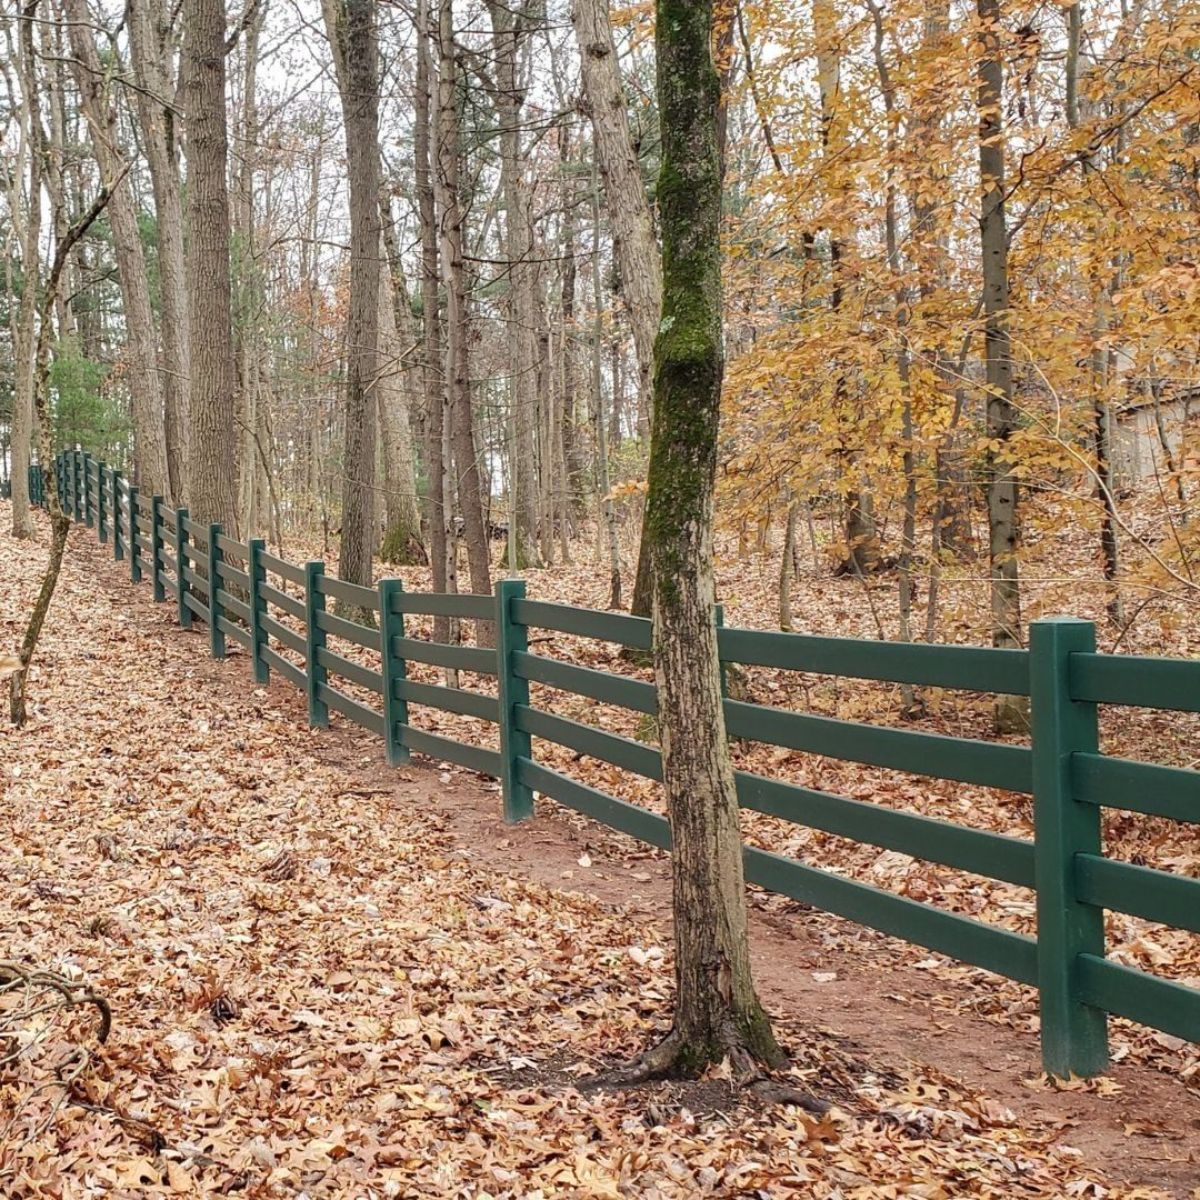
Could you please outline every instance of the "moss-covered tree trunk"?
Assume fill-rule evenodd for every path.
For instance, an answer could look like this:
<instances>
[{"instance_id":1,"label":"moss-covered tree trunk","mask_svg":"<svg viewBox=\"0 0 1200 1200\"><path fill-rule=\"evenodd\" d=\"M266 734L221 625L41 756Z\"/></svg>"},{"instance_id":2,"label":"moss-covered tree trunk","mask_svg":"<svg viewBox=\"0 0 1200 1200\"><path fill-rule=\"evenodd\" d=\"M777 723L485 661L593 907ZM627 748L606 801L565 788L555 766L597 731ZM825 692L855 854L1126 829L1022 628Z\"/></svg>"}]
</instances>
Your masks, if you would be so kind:
<instances>
[{"instance_id":1,"label":"moss-covered tree trunk","mask_svg":"<svg viewBox=\"0 0 1200 1200\"><path fill-rule=\"evenodd\" d=\"M646 1072L694 1072L729 1055L739 1072L751 1073L755 1063L775 1064L781 1057L751 979L739 815L722 709L715 626L712 533L716 451L723 364L719 235L722 173L718 139L719 82L710 48L713 11L711 0L657 0L657 74L663 150L659 187L663 241L663 310L655 347L654 414L646 528L654 571L654 645L665 782L673 840L673 886L677 991L673 1030L642 1062Z\"/></svg>"}]
</instances>

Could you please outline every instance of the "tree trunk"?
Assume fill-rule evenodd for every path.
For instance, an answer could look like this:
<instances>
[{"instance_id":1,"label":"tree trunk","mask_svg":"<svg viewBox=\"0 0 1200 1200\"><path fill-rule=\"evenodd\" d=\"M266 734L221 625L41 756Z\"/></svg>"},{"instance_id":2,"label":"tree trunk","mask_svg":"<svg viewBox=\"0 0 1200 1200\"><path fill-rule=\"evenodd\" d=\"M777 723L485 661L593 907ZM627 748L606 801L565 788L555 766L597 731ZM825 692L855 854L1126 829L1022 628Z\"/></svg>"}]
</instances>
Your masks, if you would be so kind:
<instances>
[{"instance_id":1,"label":"tree trunk","mask_svg":"<svg viewBox=\"0 0 1200 1200\"><path fill-rule=\"evenodd\" d=\"M976 0L980 27L977 68L977 105L979 117L979 156L982 191L980 223L985 326L988 446L986 459L993 646L1011 648L1020 646L1021 622L1017 553L1019 549L1018 490L1008 443L1016 427L1009 328L1008 244L1005 207L1005 165L1000 0ZM1026 706L1018 697L997 697L995 717L997 732L1015 732L1027 725Z\"/></svg>"},{"instance_id":2,"label":"tree trunk","mask_svg":"<svg viewBox=\"0 0 1200 1200\"><path fill-rule=\"evenodd\" d=\"M350 279L346 340L347 368L344 402L345 441L344 445L341 532L338 569L339 578L365 586L371 584L376 535L374 509L381 247L379 132L379 59L373 0L323 0L322 9L337 71L346 143L351 234Z\"/></svg>"},{"instance_id":3,"label":"tree trunk","mask_svg":"<svg viewBox=\"0 0 1200 1200\"><path fill-rule=\"evenodd\" d=\"M230 272L230 220L227 185L227 128L225 86L225 7L221 0L185 0L183 9L185 98L188 124L187 257L189 340L193 355L190 398L191 435L188 473L191 516L201 523L219 522L236 537L238 522L233 431L236 427L235 376L232 336Z\"/></svg>"},{"instance_id":4,"label":"tree trunk","mask_svg":"<svg viewBox=\"0 0 1200 1200\"><path fill-rule=\"evenodd\" d=\"M453 30L453 0L441 0L439 23L438 183L441 196L441 256L447 295L446 373L448 381L451 434L458 499L463 521L472 591L483 595L491 591L488 543L483 521L480 480L474 434L470 386L465 275L463 256L463 216L459 193L460 144L457 105L457 68ZM475 637L480 645L488 641L490 631L480 624Z\"/></svg>"},{"instance_id":5,"label":"tree trunk","mask_svg":"<svg viewBox=\"0 0 1200 1200\"><path fill-rule=\"evenodd\" d=\"M187 503L186 471L189 458L189 404L190 348L182 204L180 195L178 153L174 111L168 104L175 90L167 69L171 56L165 33L166 16L158 0L127 0L132 63L139 86L135 94L154 197L161 311L162 373L161 377L169 500L180 505Z\"/></svg>"},{"instance_id":6,"label":"tree trunk","mask_svg":"<svg viewBox=\"0 0 1200 1200\"><path fill-rule=\"evenodd\" d=\"M662 211L664 302L655 353L655 400L646 530L654 565L654 651L665 787L673 841L673 888L677 991L673 1027L666 1040L646 1055L645 1070L697 1072L729 1055L738 1074L750 1074L757 1063L776 1065L783 1059L751 979L738 803L723 716L715 621L712 529L719 408L723 368L719 231L722 175L718 138L719 80L711 57L712 5L710 0L659 0L656 27L658 97L664 149L658 191Z\"/></svg>"}]
</instances>

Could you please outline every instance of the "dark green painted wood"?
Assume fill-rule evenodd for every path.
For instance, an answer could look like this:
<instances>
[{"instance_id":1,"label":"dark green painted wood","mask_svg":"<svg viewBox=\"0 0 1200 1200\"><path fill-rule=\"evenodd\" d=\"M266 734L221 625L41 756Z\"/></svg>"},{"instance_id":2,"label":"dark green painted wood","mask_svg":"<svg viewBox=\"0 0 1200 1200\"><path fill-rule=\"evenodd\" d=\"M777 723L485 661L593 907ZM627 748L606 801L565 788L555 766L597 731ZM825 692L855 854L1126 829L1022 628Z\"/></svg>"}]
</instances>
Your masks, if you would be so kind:
<instances>
[{"instance_id":1,"label":"dark green painted wood","mask_svg":"<svg viewBox=\"0 0 1200 1200\"><path fill-rule=\"evenodd\" d=\"M1072 793L1071 755L1098 752L1097 710L1094 703L1072 700L1070 693L1069 656L1094 650L1096 630L1090 622L1067 619L1033 621L1030 627L1031 696L1038 931L1038 948L1042 1054L1045 1071L1057 1077L1089 1076L1103 1072L1108 1062L1105 1012L1081 999L1077 985L1076 962L1081 955L1104 956L1103 911L1082 901L1075 890L1075 857L1080 854L1102 854L1099 809L1079 801Z\"/></svg>"},{"instance_id":2,"label":"dark green painted wood","mask_svg":"<svg viewBox=\"0 0 1200 1200\"><path fill-rule=\"evenodd\" d=\"M392 639L392 652L408 660L491 676L497 674L497 662L495 653L490 650L469 646L449 645L405 637Z\"/></svg>"},{"instance_id":3,"label":"dark green painted wood","mask_svg":"<svg viewBox=\"0 0 1200 1200\"><path fill-rule=\"evenodd\" d=\"M654 685L602 671L566 663L551 657L527 653L514 654L513 669L522 678L604 703L652 715L657 713L657 700Z\"/></svg>"},{"instance_id":4,"label":"dark green painted wood","mask_svg":"<svg viewBox=\"0 0 1200 1200\"><path fill-rule=\"evenodd\" d=\"M256 683L265 684L269 682L269 666L262 653L268 636L262 623L266 613L266 600L263 593L265 585L265 569L261 560L266 548L262 538L252 538L248 540L247 577L248 595L251 672Z\"/></svg>"},{"instance_id":5,"label":"dark green painted wood","mask_svg":"<svg viewBox=\"0 0 1200 1200\"><path fill-rule=\"evenodd\" d=\"M92 459L90 453L84 451L83 458L84 517L84 522L88 528L94 528L95 498L95 491L93 485L94 476Z\"/></svg>"},{"instance_id":6,"label":"dark green painted wood","mask_svg":"<svg viewBox=\"0 0 1200 1200\"><path fill-rule=\"evenodd\" d=\"M735 701L724 702L728 735L849 761L860 762L918 774L1028 793L1032 788L1032 768L1030 752L1027 748L864 724Z\"/></svg>"},{"instance_id":7,"label":"dark green painted wood","mask_svg":"<svg viewBox=\"0 0 1200 1200\"><path fill-rule=\"evenodd\" d=\"M139 511L139 490L136 486L130 485L128 494L129 512L128 535L128 552L130 579L132 583L139 583L142 577L142 569L141 562L142 546L138 523Z\"/></svg>"},{"instance_id":8,"label":"dark green painted wood","mask_svg":"<svg viewBox=\"0 0 1200 1200\"><path fill-rule=\"evenodd\" d=\"M526 758L518 760L518 773L526 787L543 793L562 804L639 840L669 850L671 843L669 825L665 818L579 782L532 760Z\"/></svg>"},{"instance_id":9,"label":"dark green painted wood","mask_svg":"<svg viewBox=\"0 0 1200 1200\"><path fill-rule=\"evenodd\" d=\"M740 806L819 830L1024 887L1034 887L1035 851L1033 842L965 827L885 807L742 772L735 772Z\"/></svg>"},{"instance_id":10,"label":"dark green painted wood","mask_svg":"<svg viewBox=\"0 0 1200 1200\"><path fill-rule=\"evenodd\" d=\"M323 574L319 579L319 586L323 594L359 608L377 610L379 602L377 590L345 581Z\"/></svg>"},{"instance_id":11,"label":"dark green painted wood","mask_svg":"<svg viewBox=\"0 0 1200 1200\"><path fill-rule=\"evenodd\" d=\"M513 824L534 816L533 792L519 778L517 767L519 759L532 757L530 736L517 722L518 709L529 705L529 683L514 671L514 657L527 652L527 628L514 620L513 609L525 596L525 582L518 579L498 580L495 587L496 658L498 686L498 708L500 733L501 783L504 819Z\"/></svg>"},{"instance_id":12,"label":"dark green painted wood","mask_svg":"<svg viewBox=\"0 0 1200 1200\"><path fill-rule=\"evenodd\" d=\"M400 730L409 723L407 701L400 690L406 679L407 669L406 659L394 652L395 641L404 637L404 617L402 609L403 583L398 579L383 579L378 582L377 601L380 618L378 633L381 661L381 681L383 698L385 751L388 764L395 767L408 760L409 750L400 736Z\"/></svg>"},{"instance_id":13,"label":"dark green painted wood","mask_svg":"<svg viewBox=\"0 0 1200 1200\"><path fill-rule=\"evenodd\" d=\"M1070 663L1070 685L1072 698L1085 701L1181 711L1200 712L1200 661L1192 659L1081 653L1072 655Z\"/></svg>"},{"instance_id":14,"label":"dark green painted wood","mask_svg":"<svg viewBox=\"0 0 1200 1200\"><path fill-rule=\"evenodd\" d=\"M1029 695L1028 652L1017 650L819 637L800 634L723 628L717 637L722 659L728 662L888 682L905 683L1002 694Z\"/></svg>"},{"instance_id":15,"label":"dark green painted wood","mask_svg":"<svg viewBox=\"0 0 1200 1200\"><path fill-rule=\"evenodd\" d=\"M1077 964L1078 987L1081 995L1089 1004L1189 1041L1200 1043L1200 991L1093 955L1081 955Z\"/></svg>"},{"instance_id":16,"label":"dark green painted wood","mask_svg":"<svg viewBox=\"0 0 1200 1200\"><path fill-rule=\"evenodd\" d=\"M264 567L269 571L299 586L304 586L306 582L306 575L304 569L268 553L264 550L261 557Z\"/></svg>"},{"instance_id":17,"label":"dark green painted wood","mask_svg":"<svg viewBox=\"0 0 1200 1200\"><path fill-rule=\"evenodd\" d=\"M107 544L108 538L108 517L110 504L106 482L106 476L108 472L107 464L100 460L97 464L97 531L98 541L102 544Z\"/></svg>"},{"instance_id":18,"label":"dark green painted wood","mask_svg":"<svg viewBox=\"0 0 1200 1200\"><path fill-rule=\"evenodd\" d=\"M1033 939L998 928L808 866L762 850L748 848L743 852L747 881L883 932L1026 984L1037 985L1037 944Z\"/></svg>"},{"instance_id":19,"label":"dark green painted wood","mask_svg":"<svg viewBox=\"0 0 1200 1200\"><path fill-rule=\"evenodd\" d=\"M723 701L729 697L727 666L727 662L719 656L719 665L720 693ZM722 603L714 604L714 619L718 634L718 646L720 633L724 626L724 609Z\"/></svg>"},{"instance_id":20,"label":"dark green painted wood","mask_svg":"<svg viewBox=\"0 0 1200 1200\"><path fill-rule=\"evenodd\" d=\"M1075 754L1072 760L1072 782L1076 799L1089 803L1200 824L1200 771L1188 768L1169 767L1094 754Z\"/></svg>"},{"instance_id":21,"label":"dark green painted wood","mask_svg":"<svg viewBox=\"0 0 1200 1200\"><path fill-rule=\"evenodd\" d=\"M189 565L184 565L182 572L184 580L195 589L199 593L207 593L207 581L206 576L194 567Z\"/></svg>"},{"instance_id":22,"label":"dark green painted wood","mask_svg":"<svg viewBox=\"0 0 1200 1200\"><path fill-rule=\"evenodd\" d=\"M218 564L218 577L222 580L232 583L244 590L249 587L249 577L246 571L241 570L223 559Z\"/></svg>"},{"instance_id":23,"label":"dark green painted wood","mask_svg":"<svg viewBox=\"0 0 1200 1200\"><path fill-rule=\"evenodd\" d=\"M340 655L326 647L317 647L317 661L328 673L340 676L364 688L382 696L384 691L383 680L380 672L364 666Z\"/></svg>"},{"instance_id":24,"label":"dark green painted wood","mask_svg":"<svg viewBox=\"0 0 1200 1200\"><path fill-rule=\"evenodd\" d=\"M321 696L321 685L327 684L327 673L317 660L316 650L326 645L326 635L317 618L325 610L325 598L318 586L319 579L324 573L324 563L318 560L306 562L304 570L305 588L305 626L306 632L305 667L308 683L307 691L308 695L309 725L316 728L328 727L328 708Z\"/></svg>"},{"instance_id":25,"label":"dark green painted wood","mask_svg":"<svg viewBox=\"0 0 1200 1200\"><path fill-rule=\"evenodd\" d=\"M473 594L447 594L412 592L405 592L400 599L406 614L442 615L461 618L495 621L495 602L492 596Z\"/></svg>"},{"instance_id":26,"label":"dark green painted wood","mask_svg":"<svg viewBox=\"0 0 1200 1200\"><path fill-rule=\"evenodd\" d=\"M188 611L189 618L193 615L200 617L207 625L211 619L209 607L203 603L196 594L187 589L183 595L184 606Z\"/></svg>"},{"instance_id":27,"label":"dark green painted wood","mask_svg":"<svg viewBox=\"0 0 1200 1200\"><path fill-rule=\"evenodd\" d=\"M1076 895L1081 902L1195 932L1200 932L1200 879L1087 854L1077 854L1074 861Z\"/></svg>"},{"instance_id":28,"label":"dark green painted wood","mask_svg":"<svg viewBox=\"0 0 1200 1200\"><path fill-rule=\"evenodd\" d=\"M175 511L175 538L178 621L182 629L190 628L192 624L192 614L186 602L187 590L187 569L186 565L188 552L187 509L180 508Z\"/></svg>"},{"instance_id":29,"label":"dark green painted wood","mask_svg":"<svg viewBox=\"0 0 1200 1200\"><path fill-rule=\"evenodd\" d=\"M644 777L662 781L661 758L658 750L631 739L605 732L594 727L525 705L515 707L514 723L519 730L527 735L550 741Z\"/></svg>"},{"instance_id":30,"label":"dark green painted wood","mask_svg":"<svg viewBox=\"0 0 1200 1200\"><path fill-rule=\"evenodd\" d=\"M264 581L261 585L260 590L265 602L281 609L297 619L304 620L306 611L304 600L292 596ZM260 558L268 557L264 553Z\"/></svg>"},{"instance_id":31,"label":"dark green painted wood","mask_svg":"<svg viewBox=\"0 0 1200 1200\"><path fill-rule=\"evenodd\" d=\"M265 663L295 685L302 691L307 692L307 680L304 670L267 645L263 645L261 653Z\"/></svg>"},{"instance_id":32,"label":"dark green painted wood","mask_svg":"<svg viewBox=\"0 0 1200 1200\"><path fill-rule=\"evenodd\" d=\"M514 622L530 627L536 627L620 644L636 649L648 650L652 648L652 632L650 619L603 611L581 609L566 605L521 599L515 602L512 612Z\"/></svg>"},{"instance_id":33,"label":"dark green painted wood","mask_svg":"<svg viewBox=\"0 0 1200 1200\"><path fill-rule=\"evenodd\" d=\"M443 759L481 774L499 777L501 755L495 750L467 745L448 738L426 732L410 725L402 727L399 734L405 746L412 751L438 759Z\"/></svg>"},{"instance_id":34,"label":"dark green painted wood","mask_svg":"<svg viewBox=\"0 0 1200 1200\"><path fill-rule=\"evenodd\" d=\"M370 650L379 649L379 631L353 622L322 609L317 615L318 626L322 631Z\"/></svg>"},{"instance_id":35,"label":"dark green painted wood","mask_svg":"<svg viewBox=\"0 0 1200 1200\"><path fill-rule=\"evenodd\" d=\"M232 613L248 625L250 612L249 605L220 586L217 593L217 598L219 602L219 610L223 613Z\"/></svg>"},{"instance_id":36,"label":"dark green painted wood","mask_svg":"<svg viewBox=\"0 0 1200 1200\"><path fill-rule=\"evenodd\" d=\"M240 542L223 532L218 539L221 550L227 555L231 555L246 563L249 557L249 549L248 544Z\"/></svg>"},{"instance_id":37,"label":"dark green painted wood","mask_svg":"<svg viewBox=\"0 0 1200 1200\"><path fill-rule=\"evenodd\" d=\"M113 490L112 522L113 542L113 555L114 561L122 561L124 557L124 547L122 536L121 518L122 514L121 493L121 474L114 469L112 474Z\"/></svg>"},{"instance_id":38,"label":"dark green painted wood","mask_svg":"<svg viewBox=\"0 0 1200 1200\"><path fill-rule=\"evenodd\" d=\"M169 570L170 578L169 588L173 591L177 591L177 586L178 564L174 555L164 546L160 554L160 561L161 565Z\"/></svg>"},{"instance_id":39,"label":"dark green painted wood","mask_svg":"<svg viewBox=\"0 0 1200 1200\"><path fill-rule=\"evenodd\" d=\"M85 463L81 452L75 452L73 456L73 465L74 485L73 490L75 505L75 519L77 523L84 523L87 508L85 470Z\"/></svg>"},{"instance_id":40,"label":"dark green painted wood","mask_svg":"<svg viewBox=\"0 0 1200 1200\"><path fill-rule=\"evenodd\" d=\"M407 703L437 708L443 711L474 717L495 723L499 723L499 703L496 697L460 688L424 684L406 678L395 681L395 694Z\"/></svg>"},{"instance_id":41,"label":"dark green painted wood","mask_svg":"<svg viewBox=\"0 0 1200 1200\"><path fill-rule=\"evenodd\" d=\"M210 654L215 659L225 659L226 649L224 634L217 618L222 615L220 598L221 594L219 569L222 561L222 552L219 546L220 524L214 523L208 527L207 546L208 557L207 568L207 576L209 608L213 618L209 623L210 635Z\"/></svg>"},{"instance_id":42,"label":"dark green painted wood","mask_svg":"<svg viewBox=\"0 0 1200 1200\"><path fill-rule=\"evenodd\" d=\"M263 627L267 634L290 649L299 654L308 656L308 641L304 635L274 619L268 615L264 615L262 619Z\"/></svg>"},{"instance_id":43,"label":"dark green painted wood","mask_svg":"<svg viewBox=\"0 0 1200 1200\"><path fill-rule=\"evenodd\" d=\"M251 645L250 635L248 630L222 616L217 619L227 637L231 637L248 650Z\"/></svg>"},{"instance_id":44,"label":"dark green painted wood","mask_svg":"<svg viewBox=\"0 0 1200 1200\"><path fill-rule=\"evenodd\" d=\"M357 701L326 683L319 683L318 688L318 698L326 707L341 714L362 727L382 738L384 734L384 718L379 712Z\"/></svg>"}]
</instances>

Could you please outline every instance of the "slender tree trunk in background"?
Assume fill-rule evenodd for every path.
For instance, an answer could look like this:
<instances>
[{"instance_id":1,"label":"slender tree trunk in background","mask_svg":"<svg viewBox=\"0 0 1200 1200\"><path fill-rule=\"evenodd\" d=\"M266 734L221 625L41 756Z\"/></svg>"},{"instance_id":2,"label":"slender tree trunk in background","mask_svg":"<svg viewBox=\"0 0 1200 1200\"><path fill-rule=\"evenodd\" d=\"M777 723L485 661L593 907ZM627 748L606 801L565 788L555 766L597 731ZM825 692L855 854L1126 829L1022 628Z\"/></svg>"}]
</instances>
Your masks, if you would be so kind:
<instances>
[{"instance_id":1,"label":"slender tree trunk in background","mask_svg":"<svg viewBox=\"0 0 1200 1200\"><path fill-rule=\"evenodd\" d=\"M654 347L662 300L662 273L650 209L628 121L626 102L606 0L574 0L573 22L581 60L581 77L605 191L605 210L613 232L614 252L618 264L621 291L629 313L639 371L639 411L649 413ZM653 576L644 537L639 549L638 563L631 609L635 615L650 615Z\"/></svg>"},{"instance_id":2,"label":"slender tree trunk in background","mask_svg":"<svg viewBox=\"0 0 1200 1200\"><path fill-rule=\"evenodd\" d=\"M665 787L673 842L672 862L677 994L672 1031L643 1061L645 1073L683 1070L694 1074L728 1056L739 1076L751 1075L759 1062L775 1066L783 1060L751 978L738 803L724 722L715 624L712 531L718 425L723 368L720 259L721 159L718 144L719 80L711 58L712 6L710 0L658 0L656 31L658 98L664 150L658 192L662 212L664 304L656 348L654 422L646 524L654 565L654 652Z\"/></svg>"},{"instance_id":3,"label":"slender tree trunk in background","mask_svg":"<svg viewBox=\"0 0 1200 1200\"><path fill-rule=\"evenodd\" d=\"M13 332L13 351L15 366L11 431L11 476L12 534L17 539L34 537L28 481L28 472L32 456L38 307L36 282L40 276L41 197L44 157L37 113L37 64L31 28L37 9L37 0L29 0L22 8L24 19L20 25L18 62L22 96L22 145L28 173L28 188L21 242L22 283L20 303ZM21 211L20 184L15 181L10 195L16 202L13 215Z\"/></svg>"},{"instance_id":4,"label":"slender tree trunk in background","mask_svg":"<svg viewBox=\"0 0 1200 1200\"><path fill-rule=\"evenodd\" d=\"M449 414L458 500L462 515L472 591L481 595L491 591L488 543L483 521L480 479L474 436L469 368L466 288L463 255L463 215L459 195L460 143L457 106L457 69L453 31L453 0L441 0L439 15L438 185L441 196L441 257L446 286L447 304L446 373L448 381ZM491 631L484 622L476 628L476 644L490 644Z\"/></svg>"},{"instance_id":5,"label":"slender tree trunk in background","mask_svg":"<svg viewBox=\"0 0 1200 1200\"><path fill-rule=\"evenodd\" d=\"M989 554L993 646L1011 648L1020 646L1021 620L1017 553L1019 549L1018 489L1007 444L1016 427L1009 328L1008 244L1005 207L1005 156L1003 114L1003 69L1000 0L976 0L980 28L977 67L977 105L979 117L979 159L982 190L980 224L985 325L988 449L986 453ZM997 697L995 719L997 732L1017 732L1027 724L1027 707L1018 697Z\"/></svg>"},{"instance_id":6,"label":"slender tree trunk in background","mask_svg":"<svg viewBox=\"0 0 1200 1200\"><path fill-rule=\"evenodd\" d=\"M236 537L238 521L233 431L236 427L235 374L232 338L230 272L230 219L227 185L227 130L225 84L225 7L221 0L184 0L184 94L188 122L187 257L189 340L193 358L190 397L191 434L188 473L191 516L200 523L219 522Z\"/></svg>"},{"instance_id":7,"label":"slender tree trunk in background","mask_svg":"<svg viewBox=\"0 0 1200 1200\"><path fill-rule=\"evenodd\" d=\"M137 485L149 495L166 493L168 482L161 391L159 385L157 350L146 265L142 247L132 187L118 139L117 112L95 44L90 13L84 0L66 0L65 10L78 87L101 176L113 190L107 214L111 230L126 329Z\"/></svg>"},{"instance_id":8,"label":"slender tree trunk in background","mask_svg":"<svg viewBox=\"0 0 1200 1200\"><path fill-rule=\"evenodd\" d=\"M453 531L453 499L450 474L446 467L446 379L443 364L439 294L440 271L431 143L434 110L429 11L430 0L417 0L415 21L417 53L415 133L414 137L416 194L421 237L421 279L423 347L422 377L426 404L428 495L432 582L434 592L457 592L455 541ZM433 640L445 643L450 641L450 619L444 616L434 616Z\"/></svg>"},{"instance_id":9,"label":"slender tree trunk in background","mask_svg":"<svg viewBox=\"0 0 1200 1200\"><path fill-rule=\"evenodd\" d=\"M779 626L781 631L788 632L793 630L791 602L791 589L795 573L797 503L789 496L787 505L784 541L781 558L778 592Z\"/></svg>"},{"instance_id":10,"label":"slender tree trunk in background","mask_svg":"<svg viewBox=\"0 0 1200 1200\"><path fill-rule=\"evenodd\" d=\"M376 423L381 252L379 129L379 61L374 0L322 0L329 41L334 50L343 113L350 196L351 251L348 314L346 332L347 371L344 404L345 437L343 461L342 516L338 570L339 578L365 586L371 584L376 535L374 508L376 453Z\"/></svg>"},{"instance_id":11,"label":"slender tree trunk in background","mask_svg":"<svg viewBox=\"0 0 1200 1200\"><path fill-rule=\"evenodd\" d=\"M161 375L168 480L167 497L180 506L187 502L186 471L189 458L189 403L190 347L182 204L180 192L176 116L167 103L175 92L168 69L171 57L166 31L166 16L159 0L128 0L127 8L132 62L138 86L135 96L154 198L161 311L162 370Z\"/></svg>"}]
</instances>

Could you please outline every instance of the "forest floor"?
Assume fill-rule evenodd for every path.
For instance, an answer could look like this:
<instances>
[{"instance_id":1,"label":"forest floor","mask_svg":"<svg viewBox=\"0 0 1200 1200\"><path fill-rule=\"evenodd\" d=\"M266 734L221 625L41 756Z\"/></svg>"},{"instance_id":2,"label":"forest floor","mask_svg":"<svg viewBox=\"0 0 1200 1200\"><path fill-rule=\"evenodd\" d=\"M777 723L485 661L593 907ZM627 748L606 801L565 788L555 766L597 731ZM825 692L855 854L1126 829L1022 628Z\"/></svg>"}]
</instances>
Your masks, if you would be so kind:
<instances>
[{"instance_id":1,"label":"forest floor","mask_svg":"<svg viewBox=\"0 0 1200 1200\"><path fill-rule=\"evenodd\" d=\"M669 885L664 857L543 802L538 819L517 829L500 823L495 785L437 762L384 768L378 742L345 723L310 732L300 695L283 682L254 686L241 654L213 663L204 633L184 633L86 530L76 528L32 683L32 719L23 731L0 730L0 815L4 822L0 955L87 978L113 1005L113 1036L96 1047L91 1013L35 1017L27 1059L0 1075L0 1195L134 1199L155 1194L338 1197L750 1197L1200 1197L1200 1110L1190 1049L1118 1028L1111 1076L1055 1088L1038 1075L1035 1015L1028 992L773 897L753 894L753 938L760 986L794 1062L790 1082L835 1104L828 1116L744 1101L717 1071L701 1082L612 1091L591 1085L597 1075L654 1040L670 1017ZM0 533L0 650L15 645L43 565L46 525L39 516L40 543L30 547ZM56 1086L56 1067L81 1043L93 1056L74 1084Z\"/></svg>"}]
</instances>

